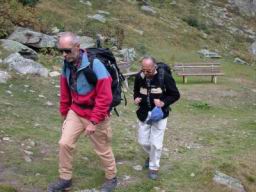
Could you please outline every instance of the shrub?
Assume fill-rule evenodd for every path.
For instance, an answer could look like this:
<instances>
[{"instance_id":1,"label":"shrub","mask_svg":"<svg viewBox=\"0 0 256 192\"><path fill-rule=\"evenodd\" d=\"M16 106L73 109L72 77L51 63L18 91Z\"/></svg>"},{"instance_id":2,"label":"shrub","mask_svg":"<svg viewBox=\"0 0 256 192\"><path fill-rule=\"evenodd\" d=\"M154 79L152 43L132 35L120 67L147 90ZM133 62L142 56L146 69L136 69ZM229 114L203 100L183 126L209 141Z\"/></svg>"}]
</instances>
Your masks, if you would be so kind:
<instances>
[{"instance_id":1,"label":"shrub","mask_svg":"<svg viewBox=\"0 0 256 192\"><path fill-rule=\"evenodd\" d=\"M193 27L199 29L197 30L201 30L207 33L209 32L208 28L207 27L204 23L200 22L199 21L196 17L190 16L187 17L182 19L184 21L189 25Z\"/></svg>"},{"instance_id":2,"label":"shrub","mask_svg":"<svg viewBox=\"0 0 256 192\"><path fill-rule=\"evenodd\" d=\"M19 0L19 2L21 2L24 6L28 5L26 6L34 6L40 1L38 0Z\"/></svg>"},{"instance_id":3,"label":"shrub","mask_svg":"<svg viewBox=\"0 0 256 192\"><path fill-rule=\"evenodd\" d=\"M42 31L43 27L42 23L38 20L36 8L28 6L23 6L22 3L17 0L2 0L2 2L0 8L0 38L4 38L10 34L13 30L14 26L28 27L38 31Z\"/></svg>"}]
</instances>

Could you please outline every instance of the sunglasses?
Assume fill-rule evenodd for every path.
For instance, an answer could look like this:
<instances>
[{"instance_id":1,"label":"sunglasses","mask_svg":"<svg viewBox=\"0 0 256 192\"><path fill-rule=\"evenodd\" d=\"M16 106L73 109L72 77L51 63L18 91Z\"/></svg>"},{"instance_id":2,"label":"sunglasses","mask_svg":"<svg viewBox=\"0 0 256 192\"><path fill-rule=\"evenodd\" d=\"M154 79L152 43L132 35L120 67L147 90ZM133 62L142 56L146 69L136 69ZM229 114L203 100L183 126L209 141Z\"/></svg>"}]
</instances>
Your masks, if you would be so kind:
<instances>
[{"instance_id":1,"label":"sunglasses","mask_svg":"<svg viewBox=\"0 0 256 192\"><path fill-rule=\"evenodd\" d=\"M70 54L72 51L72 49L70 48L60 48L62 49L58 49L61 54L66 53L66 54Z\"/></svg>"}]
</instances>

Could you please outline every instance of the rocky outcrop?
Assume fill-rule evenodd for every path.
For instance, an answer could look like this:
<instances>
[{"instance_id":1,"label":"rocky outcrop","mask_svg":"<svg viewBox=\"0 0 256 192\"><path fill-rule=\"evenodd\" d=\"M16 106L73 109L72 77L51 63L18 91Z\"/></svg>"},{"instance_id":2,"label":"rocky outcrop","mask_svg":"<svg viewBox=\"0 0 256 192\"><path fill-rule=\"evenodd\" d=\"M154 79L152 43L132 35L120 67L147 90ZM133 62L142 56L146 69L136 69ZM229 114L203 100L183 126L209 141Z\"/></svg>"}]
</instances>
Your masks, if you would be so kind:
<instances>
[{"instance_id":1,"label":"rocky outcrop","mask_svg":"<svg viewBox=\"0 0 256 192\"><path fill-rule=\"evenodd\" d=\"M256 0L229 0L230 3L237 7L238 7L239 10L241 14L251 17L256 17Z\"/></svg>"},{"instance_id":2,"label":"rocky outcrop","mask_svg":"<svg viewBox=\"0 0 256 192\"><path fill-rule=\"evenodd\" d=\"M57 38L55 36L51 36L38 32L33 31L29 29L20 27L17 27L15 31L8 37L9 40L13 40L21 43L28 46L36 48L51 48L56 47Z\"/></svg>"}]
</instances>

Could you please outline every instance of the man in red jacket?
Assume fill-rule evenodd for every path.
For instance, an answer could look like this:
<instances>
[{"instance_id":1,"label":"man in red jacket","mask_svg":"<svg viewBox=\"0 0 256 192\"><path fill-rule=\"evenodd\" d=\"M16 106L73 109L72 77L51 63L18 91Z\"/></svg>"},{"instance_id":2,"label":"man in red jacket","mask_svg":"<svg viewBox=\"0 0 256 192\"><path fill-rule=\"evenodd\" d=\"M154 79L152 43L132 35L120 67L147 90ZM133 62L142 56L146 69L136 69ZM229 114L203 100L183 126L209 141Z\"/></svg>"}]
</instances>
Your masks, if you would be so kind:
<instances>
[{"instance_id":1,"label":"man in red jacket","mask_svg":"<svg viewBox=\"0 0 256 192\"><path fill-rule=\"evenodd\" d=\"M97 78L97 82L96 85L89 84L90 80L85 75L83 70L90 65L86 51L80 49L79 38L74 34L70 32L66 32L61 35L58 42L58 49L62 52L64 59L64 64L60 80L60 112L64 121L62 129L62 134L59 143L59 179L48 186L48 192L53 192L71 189L72 181L72 164L73 154L72 154L79 136L84 133L88 136L93 145L95 151L100 158L105 171L106 181L101 188L101 192L110 192L117 186L116 171L116 164L111 145L111 137L112 133L110 125L109 111L112 100L112 94L111 87L112 79L110 75L102 62L96 58L93 61L92 69Z\"/></svg>"}]
</instances>

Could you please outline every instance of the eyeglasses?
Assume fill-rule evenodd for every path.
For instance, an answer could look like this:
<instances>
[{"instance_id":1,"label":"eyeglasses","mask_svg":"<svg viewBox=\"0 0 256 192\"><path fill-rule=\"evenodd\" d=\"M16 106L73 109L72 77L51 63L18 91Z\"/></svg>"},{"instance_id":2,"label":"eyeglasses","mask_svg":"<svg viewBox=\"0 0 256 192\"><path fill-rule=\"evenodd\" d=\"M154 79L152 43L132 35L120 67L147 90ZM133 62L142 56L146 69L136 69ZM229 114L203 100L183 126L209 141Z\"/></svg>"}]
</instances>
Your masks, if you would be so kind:
<instances>
[{"instance_id":1,"label":"eyeglasses","mask_svg":"<svg viewBox=\"0 0 256 192\"><path fill-rule=\"evenodd\" d=\"M70 54L72 51L72 49L70 48L60 48L62 49L58 49L61 54L66 53L66 54Z\"/></svg>"}]
</instances>

